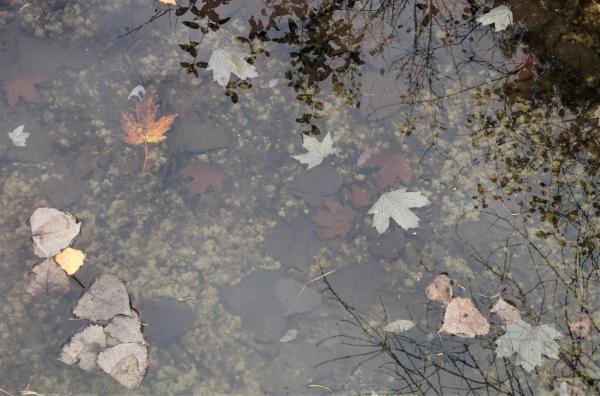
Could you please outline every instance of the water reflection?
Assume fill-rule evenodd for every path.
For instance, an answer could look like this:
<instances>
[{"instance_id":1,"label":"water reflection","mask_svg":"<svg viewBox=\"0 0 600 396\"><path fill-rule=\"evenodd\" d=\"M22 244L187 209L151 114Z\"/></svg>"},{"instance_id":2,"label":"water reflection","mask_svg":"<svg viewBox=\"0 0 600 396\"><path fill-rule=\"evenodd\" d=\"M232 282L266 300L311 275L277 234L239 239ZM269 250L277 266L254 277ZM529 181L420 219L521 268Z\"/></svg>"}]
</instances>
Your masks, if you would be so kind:
<instances>
[{"instance_id":1,"label":"water reflection","mask_svg":"<svg viewBox=\"0 0 600 396\"><path fill-rule=\"evenodd\" d=\"M29 238L24 220L34 206L55 205L75 213L85 225L79 243L94 260L79 275L86 286L98 272L115 272L125 279L148 324L147 335L152 342L150 368L141 393L324 393L329 392L445 394L534 394L561 390L599 393L600 370L597 356L600 211L597 189L599 161L598 122L585 94L575 101L573 92L590 92L589 72L569 64L569 80L538 27L546 12L528 16L526 3L513 4L517 25L499 35L477 24L474 17L489 9L473 1L420 1L286 0L248 1L240 5L226 0L188 1L173 7L162 4L107 5L95 11L105 27L64 25L74 38L31 26L32 21L54 21L64 10L57 5L32 10L23 9L19 26L4 25L0 50L0 79L11 79L22 70L43 75L40 103L17 103L15 111L0 110L3 125L28 118L32 144L20 152L0 139L5 216L1 229L23 242ZM15 271L11 263L33 264L27 245L5 237L2 262L7 275L0 284L5 303L2 336L10 359L0 362L0 371L10 374L7 390L15 394L31 381L38 392L123 392L109 380L55 364L56 350L77 327L68 311L78 293L51 300L22 302L23 270ZM486 316L498 296L513 301L530 324L550 323L562 333L560 357L527 374L512 358L497 359L493 349L503 329L495 323L489 336L468 340L437 334L444 310L426 301L423 286L440 271L447 271ZM381 194L374 170L356 166L369 149L385 149L408 158L416 177L395 185L426 192L433 203L413 234L394 226L385 235L376 235L365 205L354 205L349 197L355 190ZM119 113L128 105L127 94L137 83L158 91L164 114L180 113L164 145L151 149L147 175L138 175L143 158L120 143ZM211 80L206 61L223 35L232 36L262 77L243 81L233 77L224 89ZM308 173L288 157L299 152L300 134L330 134L341 153ZM355 218L347 236L324 241L310 217L324 208L323 197L353 208ZM278 284L293 284L297 289L323 272L330 274L308 286L323 285L323 297L302 311L291 312ZM217 173L222 187L195 191L183 169L206 169ZM381 326L399 315L419 324L412 333L393 335L382 332ZM568 325L585 314L591 315L592 338L580 338ZM98 39L91 54L83 49L89 37ZM279 342L291 330L296 330L297 338ZM163 317L173 321L170 326L156 325ZM33 364L18 358L22 349Z\"/></svg>"}]
</instances>

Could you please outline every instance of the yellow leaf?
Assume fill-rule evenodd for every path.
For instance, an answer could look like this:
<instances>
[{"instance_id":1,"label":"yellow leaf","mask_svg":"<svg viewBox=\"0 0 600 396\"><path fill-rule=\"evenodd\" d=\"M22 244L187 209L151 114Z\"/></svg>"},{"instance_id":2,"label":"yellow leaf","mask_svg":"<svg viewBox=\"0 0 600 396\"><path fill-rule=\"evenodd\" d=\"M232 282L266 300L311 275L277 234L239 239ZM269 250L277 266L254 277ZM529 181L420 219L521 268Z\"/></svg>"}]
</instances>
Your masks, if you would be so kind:
<instances>
[{"instance_id":1,"label":"yellow leaf","mask_svg":"<svg viewBox=\"0 0 600 396\"><path fill-rule=\"evenodd\" d=\"M159 0L161 3L166 4L176 5L176 0Z\"/></svg>"},{"instance_id":2,"label":"yellow leaf","mask_svg":"<svg viewBox=\"0 0 600 396\"><path fill-rule=\"evenodd\" d=\"M85 258L85 254L81 251L77 249L67 248L64 250L55 257L55 260L59 265L67 274L72 275L78 271L78 270L83 264Z\"/></svg>"}]
</instances>

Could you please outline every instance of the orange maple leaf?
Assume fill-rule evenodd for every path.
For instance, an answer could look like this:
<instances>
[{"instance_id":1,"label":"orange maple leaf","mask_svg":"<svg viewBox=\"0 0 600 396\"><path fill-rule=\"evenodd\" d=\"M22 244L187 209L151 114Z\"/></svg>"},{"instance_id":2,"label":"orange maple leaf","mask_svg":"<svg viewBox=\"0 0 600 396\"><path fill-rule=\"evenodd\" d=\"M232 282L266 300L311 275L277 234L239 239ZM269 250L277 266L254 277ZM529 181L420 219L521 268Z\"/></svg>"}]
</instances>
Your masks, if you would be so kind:
<instances>
[{"instance_id":1,"label":"orange maple leaf","mask_svg":"<svg viewBox=\"0 0 600 396\"><path fill-rule=\"evenodd\" d=\"M35 74L23 74L13 79L5 81L3 85L7 100L11 108L12 106L13 108L21 97L26 103L39 103L41 100L40 94L35 87L35 85L45 80L45 77Z\"/></svg>"},{"instance_id":2,"label":"orange maple leaf","mask_svg":"<svg viewBox=\"0 0 600 396\"><path fill-rule=\"evenodd\" d=\"M177 114L166 115L156 119L159 107L156 101L156 94L150 93L143 102L135 104L135 114L131 114L126 112L122 112L121 117L121 121L122 127L125 132L123 139L126 143L135 145L144 143L144 164L142 170L142 175L146 169L148 151L147 144L152 143L159 142L166 139L165 133L170 129L177 115Z\"/></svg>"}]
</instances>

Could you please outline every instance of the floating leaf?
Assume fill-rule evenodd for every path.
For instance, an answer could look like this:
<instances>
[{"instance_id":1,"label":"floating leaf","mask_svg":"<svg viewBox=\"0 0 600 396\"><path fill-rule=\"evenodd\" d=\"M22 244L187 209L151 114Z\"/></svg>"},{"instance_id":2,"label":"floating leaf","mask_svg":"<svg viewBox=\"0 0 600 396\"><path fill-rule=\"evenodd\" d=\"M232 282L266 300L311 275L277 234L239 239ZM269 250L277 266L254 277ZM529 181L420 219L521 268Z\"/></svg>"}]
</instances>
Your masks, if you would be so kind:
<instances>
[{"instance_id":1,"label":"floating leaf","mask_svg":"<svg viewBox=\"0 0 600 396\"><path fill-rule=\"evenodd\" d=\"M132 89L128 96L128 100L129 100L133 97L137 97L137 98L139 102L143 101L146 95L146 90L142 85L138 85Z\"/></svg>"},{"instance_id":2,"label":"floating leaf","mask_svg":"<svg viewBox=\"0 0 600 396\"><path fill-rule=\"evenodd\" d=\"M511 10L505 5L500 6L496 7L476 19L477 22L483 25L487 25L494 24L496 33L497 32L504 30L513 23L513 15Z\"/></svg>"},{"instance_id":3,"label":"floating leaf","mask_svg":"<svg viewBox=\"0 0 600 396\"><path fill-rule=\"evenodd\" d=\"M490 313L496 314L500 319L502 324L505 325L516 323L521 320L521 314L519 310L513 305L508 303L500 297L490 311Z\"/></svg>"},{"instance_id":4,"label":"floating leaf","mask_svg":"<svg viewBox=\"0 0 600 396\"><path fill-rule=\"evenodd\" d=\"M137 314L132 310L132 316L120 315L115 316L105 328L105 332L108 338L106 343L110 346L116 345L122 343L136 342L142 344L146 344L141 329L141 323Z\"/></svg>"},{"instance_id":5,"label":"floating leaf","mask_svg":"<svg viewBox=\"0 0 600 396\"><path fill-rule=\"evenodd\" d=\"M66 293L70 288L69 279L64 270L57 265L53 258L50 257L45 260L33 268L32 271L34 275L31 280L26 290L26 292L34 296L46 293Z\"/></svg>"},{"instance_id":6,"label":"floating leaf","mask_svg":"<svg viewBox=\"0 0 600 396\"><path fill-rule=\"evenodd\" d=\"M135 105L135 113L131 114L126 112L122 112L121 117L122 128L125 133L123 139L126 143L134 145L144 144L144 151L145 155L144 160L143 173L146 167L147 159L147 144L159 142L166 139L165 133L170 129L178 114L173 114L156 118L159 108L155 94L151 93L144 101Z\"/></svg>"},{"instance_id":7,"label":"floating leaf","mask_svg":"<svg viewBox=\"0 0 600 396\"><path fill-rule=\"evenodd\" d=\"M87 291L82 296L77 303L73 311L74 315L82 319L87 319L93 321L104 321L109 320L117 315L132 315L128 293L123 282L114 275L106 274L98 277Z\"/></svg>"},{"instance_id":8,"label":"floating leaf","mask_svg":"<svg viewBox=\"0 0 600 396\"><path fill-rule=\"evenodd\" d=\"M41 97L35 86L37 84L45 80L45 78L36 74L24 74L12 79L4 81L4 89L8 103L11 107L15 106L20 98L29 103L40 103Z\"/></svg>"},{"instance_id":9,"label":"floating leaf","mask_svg":"<svg viewBox=\"0 0 600 396\"><path fill-rule=\"evenodd\" d=\"M505 334L498 338L495 342L497 346L495 351L498 357L509 357L513 354L517 354L516 364L521 366L528 372L536 367L542 365L542 354L552 359L558 359L559 345L554 339L562 337L561 333L552 327L548 325L533 326L521 320L518 322L505 326Z\"/></svg>"},{"instance_id":10,"label":"floating leaf","mask_svg":"<svg viewBox=\"0 0 600 396\"><path fill-rule=\"evenodd\" d=\"M379 168L375 176L377 187L383 189L395 184L397 177L406 185L411 183L413 176L411 164L407 156L403 153L394 151L390 149L382 149L376 153L370 152L366 158L359 158L359 162L365 167L372 167Z\"/></svg>"},{"instance_id":11,"label":"floating leaf","mask_svg":"<svg viewBox=\"0 0 600 396\"><path fill-rule=\"evenodd\" d=\"M39 257L48 257L56 255L63 249L69 245L72 240L80 231L81 224L71 215L52 208L37 208L30 218L30 222L34 247L34 254Z\"/></svg>"},{"instance_id":12,"label":"floating leaf","mask_svg":"<svg viewBox=\"0 0 600 396\"><path fill-rule=\"evenodd\" d=\"M321 234L321 239L330 239L339 236L343 238L348 234L354 223L354 212L351 207L338 203L332 197L323 198L323 202L327 209L318 211L311 216L312 221L320 227L324 228L324 230Z\"/></svg>"},{"instance_id":13,"label":"floating leaf","mask_svg":"<svg viewBox=\"0 0 600 396\"><path fill-rule=\"evenodd\" d=\"M98 365L108 374L124 386L130 389L136 388L140 384L148 365L147 347L138 343L123 343L109 348L99 354L97 361Z\"/></svg>"},{"instance_id":14,"label":"floating leaf","mask_svg":"<svg viewBox=\"0 0 600 396\"><path fill-rule=\"evenodd\" d=\"M213 70L213 80L218 82L222 87L226 87L229 81L231 72L242 79L254 78L258 76L258 74L255 67L244 60L242 53L232 49L227 49L215 48L209 58L207 70Z\"/></svg>"},{"instance_id":15,"label":"floating leaf","mask_svg":"<svg viewBox=\"0 0 600 396\"><path fill-rule=\"evenodd\" d=\"M447 306L444 317L443 324L439 331L443 331L460 337L471 338L487 334L490 327L489 323L476 307L470 299L464 298L453 298Z\"/></svg>"},{"instance_id":16,"label":"floating leaf","mask_svg":"<svg viewBox=\"0 0 600 396\"><path fill-rule=\"evenodd\" d=\"M312 168L322 163L323 160L328 156L336 153L337 149L332 147L332 138L329 132L320 143L316 137L310 136L303 136L303 146L307 151L307 153L293 156L292 157L300 162L300 163L308 165L307 170Z\"/></svg>"},{"instance_id":17,"label":"floating leaf","mask_svg":"<svg viewBox=\"0 0 600 396\"><path fill-rule=\"evenodd\" d=\"M452 282L447 274L442 273L436 276L426 288L425 291L427 298L430 300L439 302L443 304L448 304L452 300L453 294Z\"/></svg>"},{"instance_id":18,"label":"floating leaf","mask_svg":"<svg viewBox=\"0 0 600 396\"><path fill-rule=\"evenodd\" d=\"M85 254L81 250L70 248L65 249L54 258L57 263L67 274L72 275L78 271L78 270L83 264L85 258Z\"/></svg>"},{"instance_id":19,"label":"floating leaf","mask_svg":"<svg viewBox=\"0 0 600 396\"><path fill-rule=\"evenodd\" d=\"M385 193L384 192L369 210L368 214L374 214L373 224L380 235L388 229L390 217L394 219L396 223L406 230L418 227L419 223L419 218L409 208L414 208L423 207L430 204L429 200L419 192L406 192L406 188L402 188Z\"/></svg>"},{"instance_id":20,"label":"floating leaf","mask_svg":"<svg viewBox=\"0 0 600 396\"><path fill-rule=\"evenodd\" d=\"M107 347L106 336L103 327L99 325L89 325L80 332L73 335L69 343L63 347L59 360L68 365L72 365L78 362L80 368L86 371L92 371L96 366L96 362L98 353Z\"/></svg>"},{"instance_id":21,"label":"floating leaf","mask_svg":"<svg viewBox=\"0 0 600 396\"><path fill-rule=\"evenodd\" d=\"M392 333L397 334L404 332L411 329L412 328L416 325L415 323L409 320L398 319L390 323L389 323L383 327L383 331Z\"/></svg>"},{"instance_id":22,"label":"floating leaf","mask_svg":"<svg viewBox=\"0 0 600 396\"><path fill-rule=\"evenodd\" d=\"M161 3L169 5L176 5L176 0L159 0Z\"/></svg>"},{"instance_id":23,"label":"floating leaf","mask_svg":"<svg viewBox=\"0 0 600 396\"><path fill-rule=\"evenodd\" d=\"M213 191L220 194L223 190L223 182L224 176L223 172L203 161L199 160L188 165L180 171L182 176L192 178L192 180L189 184L190 191L196 194L203 194L207 192L210 187L212 187Z\"/></svg>"},{"instance_id":24,"label":"floating leaf","mask_svg":"<svg viewBox=\"0 0 600 396\"><path fill-rule=\"evenodd\" d=\"M24 132L24 124L17 127L11 132L8 133L8 135L11 140L15 146L20 147L25 147L26 145L26 141L30 134L28 132Z\"/></svg>"}]
</instances>

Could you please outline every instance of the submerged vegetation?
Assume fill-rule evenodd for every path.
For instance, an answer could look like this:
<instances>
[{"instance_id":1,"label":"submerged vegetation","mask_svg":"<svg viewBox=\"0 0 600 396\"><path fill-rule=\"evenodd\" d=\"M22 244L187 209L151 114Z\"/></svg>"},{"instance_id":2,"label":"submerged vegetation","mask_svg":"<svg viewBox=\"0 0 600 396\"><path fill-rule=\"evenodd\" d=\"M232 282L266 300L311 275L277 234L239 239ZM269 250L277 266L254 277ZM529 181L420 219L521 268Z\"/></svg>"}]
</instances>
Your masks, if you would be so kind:
<instances>
[{"instance_id":1,"label":"submerged vegetation","mask_svg":"<svg viewBox=\"0 0 600 396\"><path fill-rule=\"evenodd\" d=\"M123 393L123 388L109 378L62 365L57 359L69 335L78 334L62 351L77 347L85 324L72 321L71 309L101 276L117 275L133 301L123 301L144 353L118 356L100 366L120 383L145 393L222 394L344 393L371 394L600 394L600 254L600 125L598 51L598 4L592 1L477 2L469 0L255 0L237 4L228 0L42 2L11 0L0 6L0 78L4 87L0 108L1 262L5 275L0 280L0 351L1 393ZM35 207L57 207L81 226L76 263L39 262L31 255L29 215ZM107 348L101 325L86 327L102 337L91 346ZM509 310L514 319L501 316L502 309Z\"/></svg>"}]
</instances>

